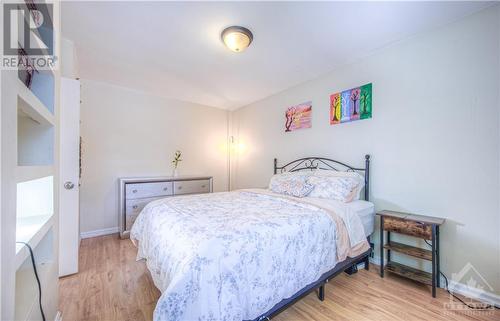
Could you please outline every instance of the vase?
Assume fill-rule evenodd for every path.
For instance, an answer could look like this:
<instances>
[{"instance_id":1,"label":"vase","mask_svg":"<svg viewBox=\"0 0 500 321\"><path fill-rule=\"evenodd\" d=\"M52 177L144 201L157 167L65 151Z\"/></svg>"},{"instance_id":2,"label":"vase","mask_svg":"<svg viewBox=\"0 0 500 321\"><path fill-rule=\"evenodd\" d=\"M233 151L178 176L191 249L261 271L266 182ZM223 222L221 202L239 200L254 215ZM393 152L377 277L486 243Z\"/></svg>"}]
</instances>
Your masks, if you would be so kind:
<instances>
[{"instance_id":1,"label":"vase","mask_svg":"<svg viewBox=\"0 0 500 321\"><path fill-rule=\"evenodd\" d=\"M174 167L172 175L173 177L177 177L178 175L178 170L179 169L175 168Z\"/></svg>"}]
</instances>

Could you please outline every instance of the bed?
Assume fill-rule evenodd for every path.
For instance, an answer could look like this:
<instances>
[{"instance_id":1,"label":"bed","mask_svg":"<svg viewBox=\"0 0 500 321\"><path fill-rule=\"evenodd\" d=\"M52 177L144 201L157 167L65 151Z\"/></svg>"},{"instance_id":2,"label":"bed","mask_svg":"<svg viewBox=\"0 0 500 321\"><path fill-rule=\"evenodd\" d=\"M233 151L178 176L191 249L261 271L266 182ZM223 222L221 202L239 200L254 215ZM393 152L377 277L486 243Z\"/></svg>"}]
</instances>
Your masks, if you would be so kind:
<instances>
[{"instance_id":1,"label":"bed","mask_svg":"<svg viewBox=\"0 0 500 321\"><path fill-rule=\"evenodd\" d=\"M274 160L274 173L295 172L311 170L351 171L364 172L364 199L344 204L330 200L308 197L300 198L279 194L263 189L253 189L161 199L148 204L138 217L131 230L131 239L138 248L137 259L145 259L155 284L162 293L155 309L154 321L215 320L268 320L312 291L317 290L319 299L324 300L324 287L328 280L345 271L352 272L359 263L364 263L367 270L370 251L369 236L373 231L373 204L369 202L369 166L370 158L367 154L364 168L356 168L334 160L316 157L302 158L281 166Z\"/></svg>"}]
</instances>

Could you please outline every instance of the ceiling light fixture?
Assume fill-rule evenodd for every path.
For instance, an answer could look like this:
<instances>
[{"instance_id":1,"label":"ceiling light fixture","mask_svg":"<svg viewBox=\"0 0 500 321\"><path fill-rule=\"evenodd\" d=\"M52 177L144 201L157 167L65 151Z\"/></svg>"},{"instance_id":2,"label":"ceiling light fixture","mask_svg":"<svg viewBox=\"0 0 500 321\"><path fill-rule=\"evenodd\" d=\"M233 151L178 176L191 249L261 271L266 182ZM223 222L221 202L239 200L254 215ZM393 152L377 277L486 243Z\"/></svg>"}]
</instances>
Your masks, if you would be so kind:
<instances>
[{"instance_id":1,"label":"ceiling light fixture","mask_svg":"<svg viewBox=\"0 0 500 321\"><path fill-rule=\"evenodd\" d=\"M221 34L221 38L227 48L228 48L234 52L241 52L245 50L251 43L253 39L253 34L249 29L239 26L232 26L223 30Z\"/></svg>"}]
</instances>

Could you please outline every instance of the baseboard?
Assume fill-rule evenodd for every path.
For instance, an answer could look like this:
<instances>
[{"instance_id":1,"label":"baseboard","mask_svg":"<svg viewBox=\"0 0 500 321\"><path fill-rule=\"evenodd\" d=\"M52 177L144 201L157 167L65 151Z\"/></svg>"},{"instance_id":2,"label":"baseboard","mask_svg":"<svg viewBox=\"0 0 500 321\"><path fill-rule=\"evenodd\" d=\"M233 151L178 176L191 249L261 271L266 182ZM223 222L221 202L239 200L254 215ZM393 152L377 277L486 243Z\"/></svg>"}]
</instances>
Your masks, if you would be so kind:
<instances>
[{"instance_id":1,"label":"baseboard","mask_svg":"<svg viewBox=\"0 0 500 321\"><path fill-rule=\"evenodd\" d=\"M118 233L119 231L119 227L112 227L114 228L109 228L96 230L92 231L85 232L81 232L80 236L81 236L82 239L100 236Z\"/></svg>"},{"instance_id":2,"label":"baseboard","mask_svg":"<svg viewBox=\"0 0 500 321\"><path fill-rule=\"evenodd\" d=\"M453 281L450 281L449 286L449 290L453 293L459 294L472 299L477 300L483 303L494 305L500 308L500 296L490 292L484 291L474 288L468 287L467 285Z\"/></svg>"},{"instance_id":3,"label":"baseboard","mask_svg":"<svg viewBox=\"0 0 500 321\"><path fill-rule=\"evenodd\" d=\"M62 315L60 311L57 311L57 313L55 317L54 321L62 321L63 319L62 320Z\"/></svg>"},{"instance_id":4,"label":"baseboard","mask_svg":"<svg viewBox=\"0 0 500 321\"><path fill-rule=\"evenodd\" d=\"M373 255L375 256L369 258L370 263L371 263L378 266L380 265L380 258L381 257ZM386 262L386 260L384 260L384 265Z\"/></svg>"},{"instance_id":5,"label":"baseboard","mask_svg":"<svg viewBox=\"0 0 500 321\"><path fill-rule=\"evenodd\" d=\"M500 295L495 294L490 292L482 291L473 288L469 288L467 285L450 280L448 285L451 292L465 296L465 297L480 301L480 302L500 307ZM374 265L380 266L380 256L375 256L372 258L370 258L370 263ZM440 280L441 288L445 288L445 280L441 275ZM386 261L384 260L384 265Z\"/></svg>"}]
</instances>

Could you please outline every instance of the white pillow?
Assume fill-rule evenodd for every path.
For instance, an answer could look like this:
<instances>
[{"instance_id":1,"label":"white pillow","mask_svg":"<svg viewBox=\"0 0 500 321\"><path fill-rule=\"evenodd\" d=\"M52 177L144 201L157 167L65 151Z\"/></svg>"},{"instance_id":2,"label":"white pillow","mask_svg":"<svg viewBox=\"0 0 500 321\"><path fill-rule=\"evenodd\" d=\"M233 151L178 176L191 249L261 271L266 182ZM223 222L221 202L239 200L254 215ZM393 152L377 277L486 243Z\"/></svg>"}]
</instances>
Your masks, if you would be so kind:
<instances>
[{"instance_id":1,"label":"white pillow","mask_svg":"<svg viewBox=\"0 0 500 321\"><path fill-rule=\"evenodd\" d=\"M314 186L314 189L309 193L308 197L314 197L327 199L331 199L346 203L351 202L354 198L356 194L356 189L359 184L357 180L351 177L319 176L310 176L307 182Z\"/></svg>"},{"instance_id":2,"label":"white pillow","mask_svg":"<svg viewBox=\"0 0 500 321\"><path fill-rule=\"evenodd\" d=\"M357 200L361 199L362 190L363 190L365 182L364 180L364 176L357 172L351 171L342 171L328 170L316 169L311 172L310 176L321 177L347 177L355 179L359 183L355 190L353 200Z\"/></svg>"},{"instance_id":3,"label":"white pillow","mask_svg":"<svg viewBox=\"0 0 500 321\"><path fill-rule=\"evenodd\" d=\"M269 188L272 191L276 193L298 197L306 197L313 189L315 187L307 182L308 175L300 172L285 172L287 173L277 174L272 177L270 181Z\"/></svg>"}]
</instances>

